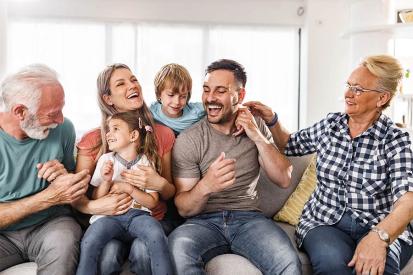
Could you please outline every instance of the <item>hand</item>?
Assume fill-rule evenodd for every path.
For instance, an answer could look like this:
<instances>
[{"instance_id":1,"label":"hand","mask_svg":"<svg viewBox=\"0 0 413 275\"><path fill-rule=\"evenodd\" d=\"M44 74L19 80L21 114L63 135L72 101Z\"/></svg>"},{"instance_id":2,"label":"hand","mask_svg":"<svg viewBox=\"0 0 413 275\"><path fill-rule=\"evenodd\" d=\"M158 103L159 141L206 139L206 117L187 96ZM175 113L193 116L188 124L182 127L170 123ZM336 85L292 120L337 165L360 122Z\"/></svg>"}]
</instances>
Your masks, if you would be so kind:
<instances>
[{"instance_id":1,"label":"hand","mask_svg":"<svg viewBox=\"0 0 413 275\"><path fill-rule=\"evenodd\" d=\"M101 176L102 180L108 182L112 181L114 171L113 166L113 162L109 160L106 160L103 164L101 170Z\"/></svg>"},{"instance_id":2,"label":"hand","mask_svg":"<svg viewBox=\"0 0 413 275\"><path fill-rule=\"evenodd\" d=\"M380 275L384 273L384 271L387 253L387 247L386 243L379 239L376 233L371 232L363 238L359 243L356 248L354 255L352 259L347 266L354 267L357 273L357 275L366 274L374 275L378 274Z\"/></svg>"},{"instance_id":3,"label":"hand","mask_svg":"<svg viewBox=\"0 0 413 275\"><path fill-rule=\"evenodd\" d=\"M242 127L247 135L251 140L255 142L263 138L263 136L260 131L254 118L250 111L245 107L242 107L238 109L238 112L237 117L235 123L235 124L237 128Z\"/></svg>"},{"instance_id":4,"label":"hand","mask_svg":"<svg viewBox=\"0 0 413 275\"><path fill-rule=\"evenodd\" d=\"M245 103L242 105L248 107L252 115L261 117L267 124L270 123L274 116L274 114L271 108L265 105L258 101L250 101Z\"/></svg>"},{"instance_id":5,"label":"hand","mask_svg":"<svg viewBox=\"0 0 413 275\"><path fill-rule=\"evenodd\" d=\"M114 182L109 192L111 193L115 193L119 194L123 193L130 194L128 195L132 194L134 187L130 184L125 182L121 182L115 181L117 182Z\"/></svg>"},{"instance_id":6,"label":"hand","mask_svg":"<svg viewBox=\"0 0 413 275\"><path fill-rule=\"evenodd\" d=\"M234 184L235 180L235 159L226 159L223 151L216 160L211 164L201 182L205 185L204 186L208 191L208 193L214 193L219 192L225 189Z\"/></svg>"},{"instance_id":7,"label":"hand","mask_svg":"<svg viewBox=\"0 0 413 275\"><path fill-rule=\"evenodd\" d=\"M161 191L163 187L164 178L159 175L152 166L138 165L138 169L130 169L122 171L121 176L123 181L128 183L140 189L148 189L156 191Z\"/></svg>"},{"instance_id":8,"label":"hand","mask_svg":"<svg viewBox=\"0 0 413 275\"><path fill-rule=\"evenodd\" d=\"M245 132L243 127L240 125L235 125L236 129L233 133L232 136L239 136ZM239 106L241 106L240 104Z\"/></svg>"},{"instance_id":9,"label":"hand","mask_svg":"<svg viewBox=\"0 0 413 275\"><path fill-rule=\"evenodd\" d=\"M82 195L86 193L90 179L89 171L86 169L75 174L69 173L62 175L58 176L45 190L49 193L47 199L47 200L54 204L69 204L79 199Z\"/></svg>"},{"instance_id":10,"label":"hand","mask_svg":"<svg viewBox=\"0 0 413 275\"><path fill-rule=\"evenodd\" d=\"M93 201L94 205L97 210L94 214L107 215L119 215L123 214L127 212L131 206L132 202L132 197L125 193L120 193L122 194L108 194L98 199Z\"/></svg>"},{"instance_id":11,"label":"hand","mask_svg":"<svg viewBox=\"0 0 413 275\"><path fill-rule=\"evenodd\" d=\"M53 160L43 163L38 163L36 166L38 170L38 178L42 178L49 182L51 182L61 175L64 175L68 173L63 164L62 164L57 160Z\"/></svg>"}]
</instances>

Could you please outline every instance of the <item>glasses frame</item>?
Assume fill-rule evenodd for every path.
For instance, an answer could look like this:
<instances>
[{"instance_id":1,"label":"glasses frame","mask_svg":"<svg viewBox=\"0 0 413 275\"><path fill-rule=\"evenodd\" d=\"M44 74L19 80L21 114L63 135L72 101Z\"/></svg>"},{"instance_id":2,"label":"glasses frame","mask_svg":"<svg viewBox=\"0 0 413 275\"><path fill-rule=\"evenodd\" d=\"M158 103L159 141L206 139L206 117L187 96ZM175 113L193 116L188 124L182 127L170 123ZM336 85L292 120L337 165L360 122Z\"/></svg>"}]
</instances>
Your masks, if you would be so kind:
<instances>
[{"instance_id":1,"label":"glasses frame","mask_svg":"<svg viewBox=\"0 0 413 275\"><path fill-rule=\"evenodd\" d=\"M366 92L372 91L373 92L383 93L384 91L377 90L373 89L369 89L354 85L348 84L350 83L345 83L345 86L347 90L349 90L358 96Z\"/></svg>"}]
</instances>

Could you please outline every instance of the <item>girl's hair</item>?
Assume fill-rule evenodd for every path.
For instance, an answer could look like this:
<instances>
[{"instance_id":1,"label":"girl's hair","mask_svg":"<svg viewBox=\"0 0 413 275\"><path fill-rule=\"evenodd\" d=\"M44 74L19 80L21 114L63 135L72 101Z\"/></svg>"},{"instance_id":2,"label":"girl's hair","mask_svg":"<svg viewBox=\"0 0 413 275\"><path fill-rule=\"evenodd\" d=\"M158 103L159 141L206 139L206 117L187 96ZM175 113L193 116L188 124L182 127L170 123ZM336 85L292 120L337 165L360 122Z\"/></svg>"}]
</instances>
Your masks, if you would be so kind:
<instances>
[{"instance_id":1,"label":"girl's hair","mask_svg":"<svg viewBox=\"0 0 413 275\"><path fill-rule=\"evenodd\" d=\"M391 96L390 100L384 105L382 107L383 109L387 108L390 104L391 99L392 99L398 90L401 90L402 81L404 73L403 68L400 63L397 59L389 55L375 55L366 57L362 62L361 65L367 68L369 72L378 78L378 90L389 91Z\"/></svg>"},{"instance_id":2,"label":"girl's hair","mask_svg":"<svg viewBox=\"0 0 413 275\"><path fill-rule=\"evenodd\" d=\"M105 129L107 120L109 116L112 116L118 112L114 105L108 105L103 98L104 95L111 95L110 86L110 80L114 72L118 69L126 69L131 71L127 65L120 63L116 63L106 67L99 75L97 79L98 101L99 106L101 111L102 118L101 123L101 137L102 143L96 146L101 148L99 153L102 154L107 152L108 148L105 136L107 135ZM154 128L154 122L151 114L145 102L144 101L142 107L135 111L137 121L139 116L146 121L146 124ZM157 151L158 147L156 141L153 145L153 150Z\"/></svg>"},{"instance_id":3,"label":"girl's hair","mask_svg":"<svg viewBox=\"0 0 413 275\"><path fill-rule=\"evenodd\" d=\"M192 84L192 79L187 69L179 64L172 63L170 64L164 65L156 75L154 81L156 98L159 100L162 92L166 87L168 83L171 87L173 92L178 93L182 90L187 90L188 92L187 102L189 102L191 96Z\"/></svg>"},{"instance_id":4,"label":"girl's hair","mask_svg":"<svg viewBox=\"0 0 413 275\"><path fill-rule=\"evenodd\" d=\"M146 118L140 116L135 112L123 112L121 113L117 113L113 115L108 118L107 123L108 124L110 120L119 119L127 123L130 132L137 130L139 133L139 146L137 152L140 154L145 154L148 159L153 163L154 167L160 175L162 167L161 164L161 160L157 152L156 147L156 141L152 126L150 126Z\"/></svg>"}]
</instances>

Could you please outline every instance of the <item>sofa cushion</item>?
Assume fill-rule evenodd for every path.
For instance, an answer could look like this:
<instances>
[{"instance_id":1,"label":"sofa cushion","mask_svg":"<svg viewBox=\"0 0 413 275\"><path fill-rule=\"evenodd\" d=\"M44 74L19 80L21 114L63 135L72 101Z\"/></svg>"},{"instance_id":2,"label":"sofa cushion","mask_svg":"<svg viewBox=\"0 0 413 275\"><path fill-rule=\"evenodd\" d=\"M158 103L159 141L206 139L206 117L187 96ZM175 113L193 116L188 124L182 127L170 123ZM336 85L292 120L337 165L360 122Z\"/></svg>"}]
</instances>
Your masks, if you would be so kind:
<instances>
[{"instance_id":1,"label":"sofa cushion","mask_svg":"<svg viewBox=\"0 0 413 275\"><path fill-rule=\"evenodd\" d=\"M245 275L262 275L259 269L256 268L250 261L243 257L235 254L224 254L215 257L208 262L205 268L207 274L214 275L226 275L230 274Z\"/></svg>"},{"instance_id":2,"label":"sofa cushion","mask_svg":"<svg viewBox=\"0 0 413 275\"><path fill-rule=\"evenodd\" d=\"M37 273L37 267L36 263L32 262L27 262L25 263L19 264L9 268L5 270L0 272L0 275L36 275Z\"/></svg>"},{"instance_id":3,"label":"sofa cushion","mask_svg":"<svg viewBox=\"0 0 413 275\"><path fill-rule=\"evenodd\" d=\"M259 182L257 187L259 199L259 207L267 217L273 217L281 208L285 203L290 195L294 191L300 180L311 159L312 155L306 155L308 156L294 157L288 157L292 164L294 168L292 174L291 184L288 188L284 189L279 187L275 184L270 181L264 171L261 170Z\"/></svg>"},{"instance_id":4,"label":"sofa cushion","mask_svg":"<svg viewBox=\"0 0 413 275\"><path fill-rule=\"evenodd\" d=\"M314 191L316 187L317 183L316 168L316 155L314 155L309 165L306 169L299 183L294 191L290 196L280 211L278 211L274 217L274 220L288 223L294 226L298 224L299 220L305 204L309 199L311 195Z\"/></svg>"}]
</instances>

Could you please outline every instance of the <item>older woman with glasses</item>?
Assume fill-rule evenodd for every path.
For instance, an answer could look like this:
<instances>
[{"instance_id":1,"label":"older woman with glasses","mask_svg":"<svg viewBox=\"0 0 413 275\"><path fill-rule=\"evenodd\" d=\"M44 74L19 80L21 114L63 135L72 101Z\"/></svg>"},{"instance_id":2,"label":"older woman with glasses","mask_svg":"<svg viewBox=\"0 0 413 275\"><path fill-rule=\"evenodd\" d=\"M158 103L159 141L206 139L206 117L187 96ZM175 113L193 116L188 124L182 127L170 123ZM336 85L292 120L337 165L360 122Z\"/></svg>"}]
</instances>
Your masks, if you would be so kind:
<instances>
[{"instance_id":1,"label":"older woman with glasses","mask_svg":"<svg viewBox=\"0 0 413 275\"><path fill-rule=\"evenodd\" d=\"M400 64L395 58L386 55L368 56L348 77L345 94L345 113L331 113L324 119L310 127L291 134L281 125L276 114L268 107L258 102L249 102L244 104L271 125L270 129L278 147L288 155L303 155L317 152L317 187L304 208L296 233L298 245L303 247L309 256L316 274L398 274L413 254L413 227L411 223L413 216L413 159L409 134L396 127L383 112L399 88L403 77L403 70Z\"/></svg>"}]
</instances>

